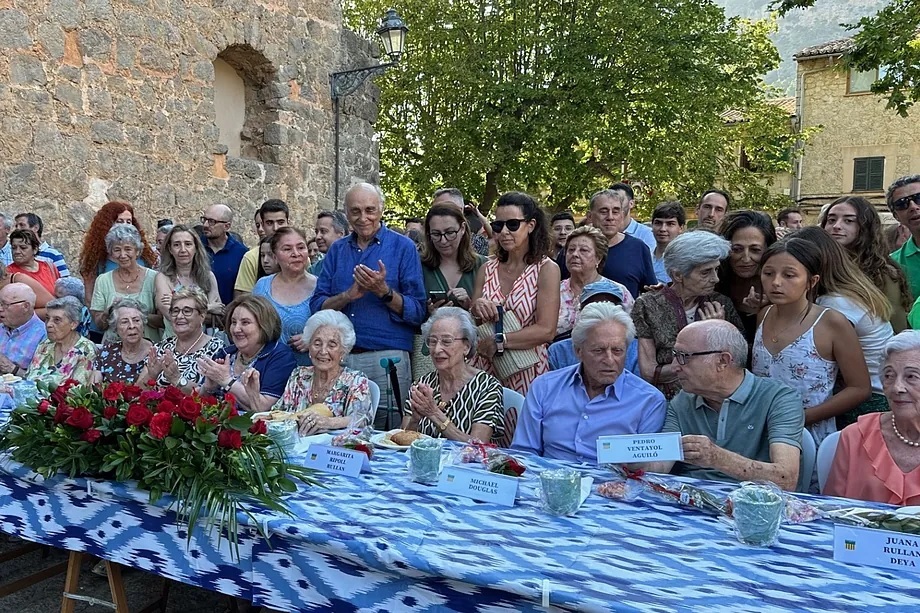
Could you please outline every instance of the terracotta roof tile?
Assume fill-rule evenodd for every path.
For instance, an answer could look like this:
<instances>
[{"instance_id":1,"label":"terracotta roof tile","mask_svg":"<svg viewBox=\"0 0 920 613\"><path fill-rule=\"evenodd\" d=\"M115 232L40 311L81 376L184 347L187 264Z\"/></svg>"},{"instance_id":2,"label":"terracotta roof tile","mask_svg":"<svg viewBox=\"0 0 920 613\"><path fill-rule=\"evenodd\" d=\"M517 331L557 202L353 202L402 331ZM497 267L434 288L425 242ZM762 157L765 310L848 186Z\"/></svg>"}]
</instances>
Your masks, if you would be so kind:
<instances>
[{"instance_id":1,"label":"terracotta roof tile","mask_svg":"<svg viewBox=\"0 0 920 613\"><path fill-rule=\"evenodd\" d=\"M830 55L841 55L851 49L854 43L852 38L844 38L826 42L803 49L792 57L797 60Z\"/></svg>"}]
</instances>

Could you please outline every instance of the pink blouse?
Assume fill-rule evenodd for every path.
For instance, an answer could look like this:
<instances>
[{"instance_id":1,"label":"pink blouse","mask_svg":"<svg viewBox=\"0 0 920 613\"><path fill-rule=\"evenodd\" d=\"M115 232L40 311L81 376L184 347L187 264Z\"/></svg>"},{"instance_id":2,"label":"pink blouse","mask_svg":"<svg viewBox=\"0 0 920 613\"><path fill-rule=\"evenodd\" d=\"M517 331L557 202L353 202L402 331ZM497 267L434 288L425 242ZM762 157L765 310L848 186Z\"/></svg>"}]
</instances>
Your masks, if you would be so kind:
<instances>
[{"instance_id":1,"label":"pink blouse","mask_svg":"<svg viewBox=\"0 0 920 613\"><path fill-rule=\"evenodd\" d=\"M881 432L881 419L890 419L890 412L867 414L859 417L858 421L842 431L829 475L823 494L903 506L920 506L920 466L908 473L904 473L893 460Z\"/></svg>"}]
</instances>

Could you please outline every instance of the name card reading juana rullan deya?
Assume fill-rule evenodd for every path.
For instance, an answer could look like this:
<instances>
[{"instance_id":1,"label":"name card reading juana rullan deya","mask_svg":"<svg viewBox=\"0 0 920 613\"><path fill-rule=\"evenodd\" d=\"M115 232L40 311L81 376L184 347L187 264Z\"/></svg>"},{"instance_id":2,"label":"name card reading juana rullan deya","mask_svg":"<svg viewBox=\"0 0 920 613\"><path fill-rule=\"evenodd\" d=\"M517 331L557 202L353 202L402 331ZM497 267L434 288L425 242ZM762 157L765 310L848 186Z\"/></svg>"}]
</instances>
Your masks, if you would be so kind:
<instances>
[{"instance_id":1,"label":"name card reading juana rullan deya","mask_svg":"<svg viewBox=\"0 0 920 613\"><path fill-rule=\"evenodd\" d=\"M306 459L304 466L308 468L335 474L341 474L353 477L358 476L362 471L370 472L368 457L364 452L338 447L323 445L311 444L306 453Z\"/></svg>"},{"instance_id":2,"label":"name card reading juana rullan deya","mask_svg":"<svg viewBox=\"0 0 920 613\"><path fill-rule=\"evenodd\" d=\"M452 466L448 466L442 472L437 487L438 491L461 496L484 502L489 502L510 507L514 505L518 484L518 478L482 471Z\"/></svg>"},{"instance_id":3,"label":"name card reading juana rullan deya","mask_svg":"<svg viewBox=\"0 0 920 613\"><path fill-rule=\"evenodd\" d=\"M670 432L666 433L625 435L610 435L597 437L597 464L613 464L658 461L683 461L683 455L680 432Z\"/></svg>"},{"instance_id":4,"label":"name card reading juana rullan deya","mask_svg":"<svg viewBox=\"0 0 920 613\"><path fill-rule=\"evenodd\" d=\"M834 548L833 557L835 561L846 563L875 566L897 571L920 573L920 536L911 534L850 526L834 525Z\"/></svg>"}]
</instances>

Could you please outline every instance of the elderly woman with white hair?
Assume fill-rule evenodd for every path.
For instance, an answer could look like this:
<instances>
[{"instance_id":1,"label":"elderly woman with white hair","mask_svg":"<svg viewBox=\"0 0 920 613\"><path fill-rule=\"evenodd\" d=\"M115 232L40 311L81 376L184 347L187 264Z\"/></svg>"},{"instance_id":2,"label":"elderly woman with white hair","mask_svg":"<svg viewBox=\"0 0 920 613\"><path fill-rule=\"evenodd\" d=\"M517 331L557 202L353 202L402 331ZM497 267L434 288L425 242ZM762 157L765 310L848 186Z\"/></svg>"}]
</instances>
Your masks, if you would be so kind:
<instances>
[{"instance_id":1,"label":"elderly woman with white hair","mask_svg":"<svg viewBox=\"0 0 920 613\"><path fill-rule=\"evenodd\" d=\"M725 319L744 332L743 323L730 298L714 292L717 283L720 263L730 253L730 243L723 238L707 231L695 231L680 235L669 243L663 254L665 268L673 282L659 291L646 293L636 300L632 313L639 342L639 368L642 377L657 387L670 399L681 389L672 365L673 358L672 351L678 332L691 322L712 319Z\"/></svg>"},{"instance_id":2,"label":"elderly woman with white hair","mask_svg":"<svg viewBox=\"0 0 920 613\"><path fill-rule=\"evenodd\" d=\"M156 342L161 338L159 330L163 325L163 317L156 311L155 298L155 287L156 271L139 265L137 259L143 247L143 243L137 228L130 224L119 223L112 226L106 235L105 240L108 257L118 265L114 270L99 275L95 282L90 308L94 320L99 329L107 331L105 340L113 342L116 340L114 331L109 330L108 310L117 298L131 298L140 303L148 315L148 321L143 334L147 339Z\"/></svg>"},{"instance_id":3,"label":"elderly woman with white hair","mask_svg":"<svg viewBox=\"0 0 920 613\"><path fill-rule=\"evenodd\" d=\"M93 361L96 355L96 346L77 331L80 320L82 303L71 295L49 301L46 306L46 326L47 339L39 344L32 359L26 378L33 381L40 380L58 382L68 379L74 379L86 385L91 382L93 370Z\"/></svg>"},{"instance_id":4,"label":"elderly woman with white hair","mask_svg":"<svg viewBox=\"0 0 920 613\"><path fill-rule=\"evenodd\" d=\"M422 376L411 388L401 427L405 430L414 430L433 437L441 437L464 442L475 439L485 442L500 438L504 429L503 402L503 389L498 380L487 373L470 365L469 360L475 355L478 338L476 328L470 313L458 307L441 307L435 311L422 327L422 338L429 350L435 370Z\"/></svg>"},{"instance_id":5,"label":"elderly woman with white hair","mask_svg":"<svg viewBox=\"0 0 920 613\"><path fill-rule=\"evenodd\" d=\"M94 363L95 381L105 383L118 382L132 384L140 379L141 374L147 364L148 353L153 344L142 336L147 319L147 314L139 303L132 299L118 299L109 310L109 329L114 330L118 341L104 343L98 353Z\"/></svg>"},{"instance_id":6,"label":"elderly woman with white hair","mask_svg":"<svg viewBox=\"0 0 920 613\"><path fill-rule=\"evenodd\" d=\"M883 390L890 407L890 412L865 414L841 432L833 462L823 494L897 505L920 506L920 402L920 331L908 330L900 333L888 341L881 370Z\"/></svg>"},{"instance_id":7,"label":"elderly woman with white hair","mask_svg":"<svg viewBox=\"0 0 920 613\"><path fill-rule=\"evenodd\" d=\"M307 340L308 352L313 366L301 366L294 369L280 398L272 410L299 412L314 405L325 404L333 415L326 418L314 412L306 412L298 420L299 430L302 435L310 435L351 426L360 427L373 423L377 407L372 405L368 378L361 372L345 367L344 363L355 343L355 331L349 318L339 311L323 310L309 317L304 327L303 338Z\"/></svg>"}]
</instances>

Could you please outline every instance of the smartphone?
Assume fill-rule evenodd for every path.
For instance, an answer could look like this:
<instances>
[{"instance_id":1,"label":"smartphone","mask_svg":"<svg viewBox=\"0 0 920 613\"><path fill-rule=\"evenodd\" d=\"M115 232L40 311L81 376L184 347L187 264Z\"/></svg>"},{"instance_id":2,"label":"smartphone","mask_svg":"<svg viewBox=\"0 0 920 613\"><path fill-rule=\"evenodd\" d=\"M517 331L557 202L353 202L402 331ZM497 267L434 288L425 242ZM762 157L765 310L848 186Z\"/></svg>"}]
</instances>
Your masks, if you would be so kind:
<instances>
[{"instance_id":1,"label":"smartphone","mask_svg":"<svg viewBox=\"0 0 920 613\"><path fill-rule=\"evenodd\" d=\"M445 300L448 298L448 292L443 290L432 290L428 292L429 299L433 302L437 302Z\"/></svg>"}]
</instances>

